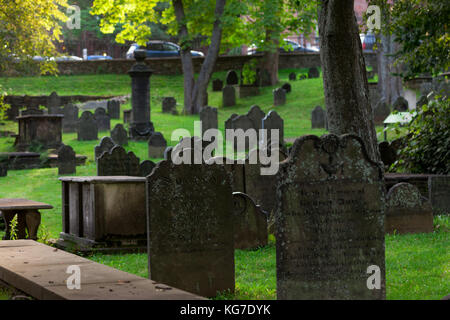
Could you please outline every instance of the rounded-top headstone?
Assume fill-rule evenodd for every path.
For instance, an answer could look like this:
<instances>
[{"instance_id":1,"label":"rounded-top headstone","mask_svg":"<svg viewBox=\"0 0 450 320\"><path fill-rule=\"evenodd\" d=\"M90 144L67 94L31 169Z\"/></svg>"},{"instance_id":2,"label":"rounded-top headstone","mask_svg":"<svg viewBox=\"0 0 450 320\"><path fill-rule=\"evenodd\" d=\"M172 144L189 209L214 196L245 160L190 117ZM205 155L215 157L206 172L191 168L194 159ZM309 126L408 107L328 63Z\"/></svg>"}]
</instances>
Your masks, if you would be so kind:
<instances>
[{"instance_id":1,"label":"rounded-top headstone","mask_svg":"<svg viewBox=\"0 0 450 320\"><path fill-rule=\"evenodd\" d=\"M122 124L116 124L116 125L112 131L111 132L111 137L115 144L116 143L118 145L123 146L128 144L128 133Z\"/></svg>"},{"instance_id":2,"label":"rounded-top headstone","mask_svg":"<svg viewBox=\"0 0 450 320\"><path fill-rule=\"evenodd\" d=\"M291 91L291 85L288 83L284 83L286 84L283 84L281 88L285 90L287 92L285 93L290 93Z\"/></svg>"},{"instance_id":3,"label":"rounded-top headstone","mask_svg":"<svg viewBox=\"0 0 450 320\"><path fill-rule=\"evenodd\" d=\"M320 73L317 67L311 67L313 68L309 68L308 73L308 78L318 78L320 77Z\"/></svg>"},{"instance_id":4,"label":"rounded-top headstone","mask_svg":"<svg viewBox=\"0 0 450 320\"><path fill-rule=\"evenodd\" d=\"M236 103L236 94L235 89L234 87L230 85L226 85L223 89L222 91L223 97L223 107L234 106Z\"/></svg>"},{"instance_id":5,"label":"rounded-top headstone","mask_svg":"<svg viewBox=\"0 0 450 320\"><path fill-rule=\"evenodd\" d=\"M282 88L278 88L273 90L273 94L274 104L275 106L284 105L286 102L286 91Z\"/></svg>"},{"instance_id":6,"label":"rounded-top headstone","mask_svg":"<svg viewBox=\"0 0 450 320\"><path fill-rule=\"evenodd\" d=\"M238 74L233 70L231 70L227 72L226 79L226 85L237 85L239 82Z\"/></svg>"},{"instance_id":7,"label":"rounded-top headstone","mask_svg":"<svg viewBox=\"0 0 450 320\"><path fill-rule=\"evenodd\" d=\"M313 129L316 128L325 128L326 126L326 112L323 110L321 106L316 106L311 113L311 126Z\"/></svg>"},{"instance_id":8,"label":"rounded-top headstone","mask_svg":"<svg viewBox=\"0 0 450 320\"><path fill-rule=\"evenodd\" d=\"M394 110L401 112L409 111L408 110L408 102L404 97L400 96L395 100L395 101L393 105Z\"/></svg>"}]
</instances>

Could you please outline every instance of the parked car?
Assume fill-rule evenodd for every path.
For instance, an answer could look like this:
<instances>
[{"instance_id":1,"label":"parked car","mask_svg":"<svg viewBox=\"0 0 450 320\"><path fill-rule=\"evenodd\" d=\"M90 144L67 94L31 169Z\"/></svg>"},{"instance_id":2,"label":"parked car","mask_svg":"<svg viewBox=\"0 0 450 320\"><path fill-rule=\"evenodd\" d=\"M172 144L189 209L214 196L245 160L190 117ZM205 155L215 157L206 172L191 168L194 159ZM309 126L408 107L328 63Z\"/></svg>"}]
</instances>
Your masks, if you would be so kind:
<instances>
[{"instance_id":1,"label":"parked car","mask_svg":"<svg viewBox=\"0 0 450 320\"><path fill-rule=\"evenodd\" d=\"M376 42L376 36L372 33L368 33L366 34L360 34L361 44L362 42L362 48L364 52L373 52L374 46Z\"/></svg>"},{"instance_id":2,"label":"parked car","mask_svg":"<svg viewBox=\"0 0 450 320\"><path fill-rule=\"evenodd\" d=\"M75 56L63 56L53 57L47 58L49 57L34 56L32 59L35 61L43 61L47 60L52 61L79 61L83 60L82 58Z\"/></svg>"},{"instance_id":3,"label":"parked car","mask_svg":"<svg viewBox=\"0 0 450 320\"><path fill-rule=\"evenodd\" d=\"M88 55L87 58L87 60L112 60L112 57L107 55Z\"/></svg>"},{"instance_id":4,"label":"parked car","mask_svg":"<svg viewBox=\"0 0 450 320\"><path fill-rule=\"evenodd\" d=\"M181 48L177 45L171 42L154 40L148 42L144 49L145 49L148 57L176 57L180 56ZM126 59L134 59L134 50L141 48L138 44L134 43L130 47L126 54ZM191 50L191 56L205 56L202 52Z\"/></svg>"},{"instance_id":5,"label":"parked car","mask_svg":"<svg viewBox=\"0 0 450 320\"><path fill-rule=\"evenodd\" d=\"M297 43L294 41L286 39L284 39L285 44L279 48L279 52L282 53L296 53L300 52L305 53L311 52L309 53L317 53L320 51L317 49L312 47L310 48L306 48L301 46ZM262 53L262 51L258 51L257 45L253 44L248 48L247 54L250 55L260 53Z\"/></svg>"}]
</instances>

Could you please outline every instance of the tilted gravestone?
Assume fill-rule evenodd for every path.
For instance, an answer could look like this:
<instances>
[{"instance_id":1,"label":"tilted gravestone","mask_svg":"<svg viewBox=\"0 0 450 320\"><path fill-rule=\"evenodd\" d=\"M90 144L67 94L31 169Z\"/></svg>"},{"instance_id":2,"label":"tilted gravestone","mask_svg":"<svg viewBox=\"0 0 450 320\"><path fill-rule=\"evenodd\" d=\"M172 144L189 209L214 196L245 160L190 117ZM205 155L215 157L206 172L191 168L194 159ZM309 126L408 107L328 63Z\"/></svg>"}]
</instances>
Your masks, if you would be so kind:
<instances>
[{"instance_id":1,"label":"tilted gravestone","mask_svg":"<svg viewBox=\"0 0 450 320\"><path fill-rule=\"evenodd\" d=\"M151 173L153 169L156 165L155 163L150 160L145 160L140 163L140 174L142 177L146 177L147 176Z\"/></svg>"},{"instance_id":2,"label":"tilted gravestone","mask_svg":"<svg viewBox=\"0 0 450 320\"><path fill-rule=\"evenodd\" d=\"M286 84L283 84L281 88L285 90L287 92L285 93L290 93L292 89L290 84L288 83L284 83Z\"/></svg>"},{"instance_id":3,"label":"tilted gravestone","mask_svg":"<svg viewBox=\"0 0 450 320\"><path fill-rule=\"evenodd\" d=\"M318 78L320 77L320 73L317 67L311 67L313 68L309 68L308 73L308 78Z\"/></svg>"},{"instance_id":4,"label":"tilted gravestone","mask_svg":"<svg viewBox=\"0 0 450 320\"><path fill-rule=\"evenodd\" d=\"M223 87L223 81L219 79L215 79L214 81L213 79L212 86L212 90L213 92L217 92L222 91Z\"/></svg>"},{"instance_id":5,"label":"tilted gravestone","mask_svg":"<svg viewBox=\"0 0 450 320\"><path fill-rule=\"evenodd\" d=\"M123 147L117 145L112 148L110 152L104 152L97 160L97 176L140 176L140 162L133 152L129 152L127 153Z\"/></svg>"},{"instance_id":6,"label":"tilted gravestone","mask_svg":"<svg viewBox=\"0 0 450 320\"><path fill-rule=\"evenodd\" d=\"M109 131L110 129L110 116L106 114L106 110L103 108L98 108L95 110L94 117L97 123L98 130L101 131Z\"/></svg>"},{"instance_id":7,"label":"tilted gravestone","mask_svg":"<svg viewBox=\"0 0 450 320\"><path fill-rule=\"evenodd\" d=\"M439 175L437 176L430 176L428 180L429 197L433 210L433 214L437 215L440 214L446 214L450 213L450 175Z\"/></svg>"},{"instance_id":8,"label":"tilted gravestone","mask_svg":"<svg viewBox=\"0 0 450 320\"><path fill-rule=\"evenodd\" d=\"M63 107L63 111L64 117L62 122L63 126L63 132L67 133L72 132L76 132L77 128L78 118L78 114L79 110L78 107L71 103L69 103Z\"/></svg>"},{"instance_id":9,"label":"tilted gravestone","mask_svg":"<svg viewBox=\"0 0 450 320\"><path fill-rule=\"evenodd\" d=\"M165 113L172 113L175 109L176 111L176 99L173 97L163 97L162 104L162 112Z\"/></svg>"},{"instance_id":10,"label":"tilted gravestone","mask_svg":"<svg viewBox=\"0 0 450 320\"><path fill-rule=\"evenodd\" d=\"M117 145L112 139L112 138L105 136L100 141L99 145L95 146L94 149L95 158L97 161L99 157L105 152L110 152L114 146L115 147Z\"/></svg>"},{"instance_id":11,"label":"tilted gravestone","mask_svg":"<svg viewBox=\"0 0 450 320\"><path fill-rule=\"evenodd\" d=\"M385 259L384 230L385 198L382 168L368 158L363 142L360 138L350 135L338 136L330 134L321 137L305 136L297 139L294 143L288 159L281 164L278 180L276 221L277 281L277 299L385 299Z\"/></svg>"},{"instance_id":12,"label":"tilted gravestone","mask_svg":"<svg viewBox=\"0 0 450 320\"><path fill-rule=\"evenodd\" d=\"M289 74L289 81L295 81L297 77L296 73L292 72Z\"/></svg>"},{"instance_id":13,"label":"tilted gravestone","mask_svg":"<svg viewBox=\"0 0 450 320\"><path fill-rule=\"evenodd\" d=\"M326 126L326 112L320 107L322 106L316 106L311 113L311 128L325 128Z\"/></svg>"},{"instance_id":14,"label":"tilted gravestone","mask_svg":"<svg viewBox=\"0 0 450 320\"><path fill-rule=\"evenodd\" d=\"M232 86L227 85L223 88L222 93L223 97L222 102L223 107L227 107L236 105L236 95L235 88Z\"/></svg>"},{"instance_id":15,"label":"tilted gravestone","mask_svg":"<svg viewBox=\"0 0 450 320\"><path fill-rule=\"evenodd\" d=\"M202 137L206 131L210 129L218 129L218 112L217 108L209 107L211 106L206 106L201 109L200 114L200 120L202 124Z\"/></svg>"},{"instance_id":16,"label":"tilted gravestone","mask_svg":"<svg viewBox=\"0 0 450 320\"><path fill-rule=\"evenodd\" d=\"M400 96L395 100L395 101L393 105L393 109L397 111L402 112L408 111L408 102L404 97Z\"/></svg>"},{"instance_id":17,"label":"tilted gravestone","mask_svg":"<svg viewBox=\"0 0 450 320\"><path fill-rule=\"evenodd\" d=\"M111 119L120 119L120 103L118 100L112 99L113 100L108 100L107 105L107 112Z\"/></svg>"},{"instance_id":18,"label":"tilted gravestone","mask_svg":"<svg viewBox=\"0 0 450 320\"><path fill-rule=\"evenodd\" d=\"M61 105L62 105L61 100L61 99L57 94L56 92L52 92L47 99L47 104L48 114L62 114Z\"/></svg>"},{"instance_id":19,"label":"tilted gravestone","mask_svg":"<svg viewBox=\"0 0 450 320\"><path fill-rule=\"evenodd\" d=\"M269 144L276 143L276 141L272 141L271 130L278 130L279 140L277 145L283 146L285 145L284 140L284 121L279 115L276 111L272 110L263 118L262 123L262 129L268 130L263 132L263 138L262 142L264 146L268 146Z\"/></svg>"},{"instance_id":20,"label":"tilted gravestone","mask_svg":"<svg viewBox=\"0 0 450 320\"><path fill-rule=\"evenodd\" d=\"M164 157L164 153L167 147L167 142L163 136L162 133L158 132L153 132L148 141L148 157L151 158L162 158Z\"/></svg>"},{"instance_id":21,"label":"tilted gravestone","mask_svg":"<svg viewBox=\"0 0 450 320\"><path fill-rule=\"evenodd\" d=\"M115 144L122 146L128 145L128 133L122 124L116 124L116 125L112 131L111 132L111 137Z\"/></svg>"},{"instance_id":22,"label":"tilted gravestone","mask_svg":"<svg viewBox=\"0 0 450 320\"><path fill-rule=\"evenodd\" d=\"M373 110L374 119L374 123L377 125L383 125L383 121L388 117L391 112L390 108L385 99L381 99L375 106Z\"/></svg>"},{"instance_id":23,"label":"tilted gravestone","mask_svg":"<svg viewBox=\"0 0 450 320\"><path fill-rule=\"evenodd\" d=\"M239 84L239 80L238 75L235 70L231 70L227 72L226 77L226 84L227 86L231 85L235 85Z\"/></svg>"},{"instance_id":24,"label":"tilted gravestone","mask_svg":"<svg viewBox=\"0 0 450 320\"><path fill-rule=\"evenodd\" d=\"M147 176L147 202L149 269L149 279L176 287L183 290L207 297L215 297L219 291L229 290L233 294L235 287L233 219L229 219L233 209L232 193L229 178L224 168L219 165L193 165L183 164L177 165L165 160L158 163L151 175Z\"/></svg>"},{"instance_id":25,"label":"tilted gravestone","mask_svg":"<svg viewBox=\"0 0 450 320\"><path fill-rule=\"evenodd\" d=\"M253 249L267 245L268 240L267 219L266 213L261 210L247 194L239 192L233 192L234 208L233 214L234 226L234 245L235 249Z\"/></svg>"},{"instance_id":26,"label":"tilted gravestone","mask_svg":"<svg viewBox=\"0 0 450 320\"><path fill-rule=\"evenodd\" d=\"M274 106L278 106L283 105L286 103L286 92L285 90L281 88L278 88L273 90L273 96Z\"/></svg>"},{"instance_id":27,"label":"tilted gravestone","mask_svg":"<svg viewBox=\"0 0 450 320\"><path fill-rule=\"evenodd\" d=\"M80 141L91 140L97 140L98 138L98 130L97 123L92 113L88 111L84 111L81 116L78 122L78 126L77 130L78 134L78 140Z\"/></svg>"},{"instance_id":28,"label":"tilted gravestone","mask_svg":"<svg viewBox=\"0 0 450 320\"><path fill-rule=\"evenodd\" d=\"M72 174L76 173L76 156L75 151L71 148L73 147L66 145L64 145L58 149L58 175L68 174Z\"/></svg>"},{"instance_id":29,"label":"tilted gravestone","mask_svg":"<svg viewBox=\"0 0 450 320\"><path fill-rule=\"evenodd\" d=\"M387 206L385 224L386 233L396 233L400 234L411 233L422 233L433 232L433 216L431 204L427 200L426 198L422 197L419 190L414 185L406 183L398 183L391 188L386 196Z\"/></svg>"}]
</instances>

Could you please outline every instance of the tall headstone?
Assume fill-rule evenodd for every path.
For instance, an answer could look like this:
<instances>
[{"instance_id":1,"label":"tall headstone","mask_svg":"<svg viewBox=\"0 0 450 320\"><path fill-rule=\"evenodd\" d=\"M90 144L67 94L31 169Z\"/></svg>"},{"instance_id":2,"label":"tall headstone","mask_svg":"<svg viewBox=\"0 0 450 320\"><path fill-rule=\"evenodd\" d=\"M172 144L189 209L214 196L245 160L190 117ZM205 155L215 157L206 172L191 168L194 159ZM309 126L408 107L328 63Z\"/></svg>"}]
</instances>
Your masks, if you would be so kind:
<instances>
[{"instance_id":1,"label":"tall headstone","mask_svg":"<svg viewBox=\"0 0 450 320\"><path fill-rule=\"evenodd\" d=\"M100 141L99 145L95 146L94 149L95 158L97 161L99 157L105 152L110 152L114 146L115 147L117 145L113 140L112 138L105 136Z\"/></svg>"},{"instance_id":2,"label":"tall headstone","mask_svg":"<svg viewBox=\"0 0 450 320\"><path fill-rule=\"evenodd\" d=\"M67 145L63 145L58 151L58 175L68 174L72 174L76 173L76 156L75 152L72 148L72 147Z\"/></svg>"},{"instance_id":3,"label":"tall headstone","mask_svg":"<svg viewBox=\"0 0 450 320\"><path fill-rule=\"evenodd\" d=\"M311 113L311 126L313 129L316 128L325 128L326 126L326 115L325 111L320 107L322 106L316 106Z\"/></svg>"},{"instance_id":4,"label":"tall headstone","mask_svg":"<svg viewBox=\"0 0 450 320\"><path fill-rule=\"evenodd\" d=\"M232 193L229 178L224 168L219 165L193 165L183 164L177 165L165 160L158 163L151 175L147 176L147 203L149 267L149 279L176 287L183 290L207 297L215 297L219 291L229 290L233 294L235 287L233 219L229 219L233 211Z\"/></svg>"},{"instance_id":5,"label":"tall headstone","mask_svg":"<svg viewBox=\"0 0 450 320\"><path fill-rule=\"evenodd\" d=\"M175 110L176 112L176 99L173 97L163 97L162 102L162 112L165 113L171 113Z\"/></svg>"},{"instance_id":6,"label":"tall headstone","mask_svg":"<svg viewBox=\"0 0 450 320\"><path fill-rule=\"evenodd\" d=\"M103 108L98 108L95 110L94 117L99 131L109 131L110 129L110 117L107 113L106 115L106 110Z\"/></svg>"},{"instance_id":7,"label":"tall headstone","mask_svg":"<svg viewBox=\"0 0 450 320\"><path fill-rule=\"evenodd\" d=\"M231 70L227 72L226 77L226 84L227 86L232 85L237 85L239 84L239 80L238 75L235 70Z\"/></svg>"},{"instance_id":8,"label":"tall headstone","mask_svg":"<svg viewBox=\"0 0 450 320\"><path fill-rule=\"evenodd\" d=\"M137 62L136 64L132 66L131 70L128 72L131 78L131 92L132 115L129 130L129 135L132 140L148 140L151 134L154 130L153 124L150 120L151 111L150 104L150 77L152 73L151 69L145 64L146 50L138 49L134 51L134 56Z\"/></svg>"},{"instance_id":9,"label":"tall headstone","mask_svg":"<svg viewBox=\"0 0 450 320\"><path fill-rule=\"evenodd\" d=\"M222 91L223 87L223 81L219 79L215 79L214 81L213 79L212 86L212 91L214 92L218 92Z\"/></svg>"},{"instance_id":10,"label":"tall headstone","mask_svg":"<svg viewBox=\"0 0 450 320\"><path fill-rule=\"evenodd\" d=\"M225 129L234 129L234 125L233 120L234 118L238 117L238 114L234 114L234 112L225 122Z\"/></svg>"},{"instance_id":11,"label":"tall headstone","mask_svg":"<svg viewBox=\"0 0 450 320\"><path fill-rule=\"evenodd\" d=\"M79 110L78 107L71 103L69 103L63 107L63 111L64 117L62 122L63 124L63 132L67 133L72 132L77 132L78 114Z\"/></svg>"},{"instance_id":12,"label":"tall headstone","mask_svg":"<svg viewBox=\"0 0 450 320\"><path fill-rule=\"evenodd\" d=\"M450 214L450 175L443 175L441 176L430 176L428 182L429 197L433 210L433 214L437 215L440 214Z\"/></svg>"},{"instance_id":13,"label":"tall headstone","mask_svg":"<svg viewBox=\"0 0 450 320\"><path fill-rule=\"evenodd\" d=\"M249 130L253 130L254 128L253 122L251 120L247 115L240 115L234 118L233 119L233 129L235 130L242 129L244 134ZM245 135L245 141L243 145L242 146L238 144L238 138L241 137L237 134L236 133L237 137L236 136L234 140L234 149L239 152L242 152L246 150L249 150L255 147L258 142L257 137L258 132L256 132L255 138L256 138L253 142L249 137L249 135Z\"/></svg>"},{"instance_id":14,"label":"tall headstone","mask_svg":"<svg viewBox=\"0 0 450 320\"><path fill-rule=\"evenodd\" d=\"M47 99L47 102L48 114L62 114L61 105L62 105L61 100L61 99L57 94L56 92L52 92Z\"/></svg>"},{"instance_id":15,"label":"tall headstone","mask_svg":"<svg viewBox=\"0 0 450 320\"><path fill-rule=\"evenodd\" d=\"M124 110L123 113L123 119L124 123L131 123L132 121L132 110Z\"/></svg>"},{"instance_id":16,"label":"tall headstone","mask_svg":"<svg viewBox=\"0 0 450 320\"><path fill-rule=\"evenodd\" d=\"M140 162L133 152L129 152L127 153L123 147L117 145L112 148L110 152L104 152L97 160L97 176L141 176L140 167Z\"/></svg>"},{"instance_id":17,"label":"tall headstone","mask_svg":"<svg viewBox=\"0 0 450 320\"><path fill-rule=\"evenodd\" d=\"M162 158L164 157L164 153L167 147L167 142L163 136L162 133L158 132L153 132L148 141L148 157L151 158Z\"/></svg>"},{"instance_id":18,"label":"tall headstone","mask_svg":"<svg viewBox=\"0 0 450 320\"><path fill-rule=\"evenodd\" d=\"M286 103L286 92L285 90L281 88L278 88L273 90L273 96L274 106L278 106L283 105Z\"/></svg>"},{"instance_id":19,"label":"tall headstone","mask_svg":"<svg viewBox=\"0 0 450 320\"><path fill-rule=\"evenodd\" d=\"M259 128L260 130L262 127L262 121L265 116L266 116L264 112L262 111L258 105L253 105L247 113L247 117L251 120L253 124L253 128L259 132Z\"/></svg>"},{"instance_id":20,"label":"tall headstone","mask_svg":"<svg viewBox=\"0 0 450 320\"><path fill-rule=\"evenodd\" d=\"M223 104L222 102L223 107L227 107L236 105L236 94L235 89L233 86L227 85L223 88L222 92L223 96Z\"/></svg>"},{"instance_id":21,"label":"tall headstone","mask_svg":"<svg viewBox=\"0 0 450 320\"><path fill-rule=\"evenodd\" d=\"M267 245L268 240L267 221L266 213L258 206L254 202L247 194L239 192L233 192L234 208L233 214L234 226L234 245L235 249L253 249Z\"/></svg>"},{"instance_id":22,"label":"tall headstone","mask_svg":"<svg viewBox=\"0 0 450 320\"><path fill-rule=\"evenodd\" d=\"M320 77L320 73L317 67L311 67L310 69L309 67L308 74L308 78L318 78Z\"/></svg>"},{"instance_id":23,"label":"tall headstone","mask_svg":"<svg viewBox=\"0 0 450 320\"><path fill-rule=\"evenodd\" d=\"M385 260L384 229L385 199L382 169L367 157L364 145L360 138L350 135L338 136L329 134L321 137L311 136L304 136L295 141L288 159L281 164L278 180L277 195L276 231L277 271L277 299L385 299Z\"/></svg>"},{"instance_id":24,"label":"tall headstone","mask_svg":"<svg viewBox=\"0 0 450 320\"><path fill-rule=\"evenodd\" d=\"M373 110L374 118L374 123L377 125L383 125L383 121L388 117L391 111L385 99L381 99L375 106Z\"/></svg>"},{"instance_id":25,"label":"tall headstone","mask_svg":"<svg viewBox=\"0 0 450 320\"><path fill-rule=\"evenodd\" d=\"M278 130L279 138L279 143L277 143L281 146L285 146L284 139L284 121L279 115L276 111L272 110L263 118L262 123L262 129L266 129L268 131L263 133L263 140L262 142L264 146L271 144L276 142L277 141L272 141L271 134L271 130Z\"/></svg>"},{"instance_id":26,"label":"tall headstone","mask_svg":"<svg viewBox=\"0 0 450 320\"><path fill-rule=\"evenodd\" d=\"M116 125L112 131L111 132L111 137L115 144L122 146L128 145L128 134L126 130L123 126L122 124L116 124Z\"/></svg>"},{"instance_id":27,"label":"tall headstone","mask_svg":"<svg viewBox=\"0 0 450 320\"><path fill-rule=\"evenodd\" d=\"M118 100L112 99L107 101L107 107L108 115L109 115L111 119L120 119L120 103Z\"/></svg>"},{"instance_id":28,"label":"tall headstone","mask_svg":"<svg viewBox=\"0 0 450 320\"><path fill-rule=\"evenodd\" d=\"M414 185L406 183L398 183L390 189L386 197L387 205L385 225L386 233L396 233L400 234L411 233L422 233L433 232L433 216L431 204L426 200L428 199L422 197L419 190Z\"/></svg>"},{"instance_id":29,"label":"tall headstone","mask_svg":"<svg viewBox=\"0 0 450 320\"><path fill-rule=\"evenodd\" d=\"M393 105L393 109L397 111L402 112L408 111L408 102L404 97L400 96L395 100L395 101Z\"/></svg>"},{"instance_id":30,"label":"tall headstone","mask_svg":"<svg viewBox=\"0 0 450 320\"><path fill-rule=\"evenodd\" d=\"M200 120L202 123L202 135L209 129L218 129L218 113L217 108L215 108L208 106L206 106L201 109L200 114Z\"/></svg>"}]
</instances>

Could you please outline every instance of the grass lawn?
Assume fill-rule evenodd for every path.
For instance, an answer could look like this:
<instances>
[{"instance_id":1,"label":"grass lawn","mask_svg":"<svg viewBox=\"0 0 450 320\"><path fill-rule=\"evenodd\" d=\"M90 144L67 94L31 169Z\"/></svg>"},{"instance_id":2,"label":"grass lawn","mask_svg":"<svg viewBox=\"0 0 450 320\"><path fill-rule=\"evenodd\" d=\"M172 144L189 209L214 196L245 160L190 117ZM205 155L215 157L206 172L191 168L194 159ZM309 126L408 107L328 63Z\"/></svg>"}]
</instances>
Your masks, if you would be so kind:
<instances>
[{"instance_id":1,"label":"grass lawn","mask_svg":"<svg viewBox=\"0 0 450 320\"><path fill-rule=\"evenodd\" d=\"M388 299L439 299L450 293L450 284L449 221L448 217L436 218L435 223L441 226L434 233L428 234L401 236L386 236L387 295ZM310 129L310 113L316 105L324 105L322 78L291 82L292 91L287 97L287 103L283 106L273 107L272 87L263 88L260 96L237 99L237 106L224 108L221 105L222 93L209 91L209 105L219 108L219 129L223 130L225 120L233 113L241 114L246 113L251 105L258 104L266 114L269 110L276 110L284 120L285 136L290 140L305 134L321 135L327 132L322 129ZM61 230L61 188L56 168L27 170L10 170L8 176L0 178L0 198L27 198L52 204L55 208L51 210L43 210L42 224L39 233L41 239L58 238ZM9 94L47 95L54 91L61 95L77 94L98 95L125 95L130 93L130 78L126 75L90 75L85 76L33 77L0 79L0 86L10 89ZM236 250L236 294L231 296L224 293L217 298L250 299L276 299L275 243L272 237L268 246L255 251ZM162 114L161 109L162 96L174 96L178 102L178 111L182 110L183 81L181 76L162 76L154 75L151 79L151 118L156 130L162 132L170 145L175 145L175 141L170 141L172 131L182 127L193 133L193 122L200 119L198 115L189 116ZM143 277L147 277L147 258L145 254L109 255L95 254L91 259ZM72 146L77 153L88 157L87 166L77 167L77 176L95 175L94 148L100 141L77 141L76 133L63 134L63 142ZM130 142L126 149L133 152L142 160L148 159L146 142ZM0 138L0 152L14 151L12 138ZM7 120L0 130L8 130L17 132L17 124ZM290 72L295 70L280 70L280 82L286 82ZM213 78L225 79L225 73L216 73ZM377 127L379 139L382 139L382 127ZM99 138L109 134L109 132L99 132ZM123 120L112 120L112 127ZM398 134L391 132L389 138L394 139ZM122 109L131 108L128 103Z\"/></svg>"}]
</instances>

